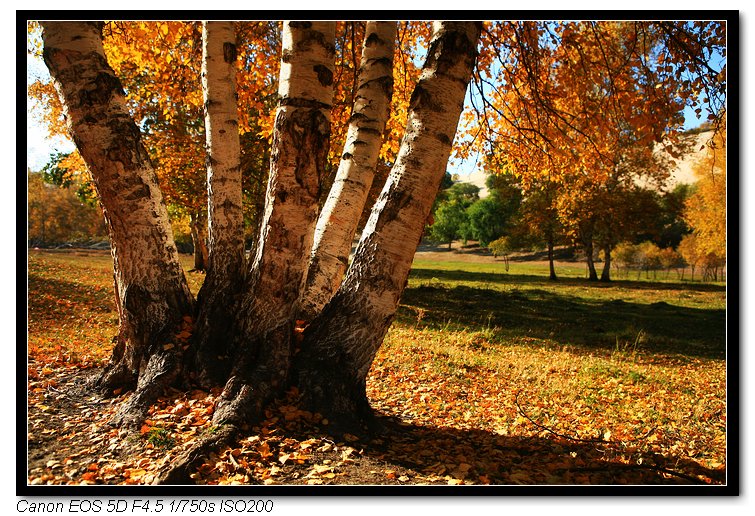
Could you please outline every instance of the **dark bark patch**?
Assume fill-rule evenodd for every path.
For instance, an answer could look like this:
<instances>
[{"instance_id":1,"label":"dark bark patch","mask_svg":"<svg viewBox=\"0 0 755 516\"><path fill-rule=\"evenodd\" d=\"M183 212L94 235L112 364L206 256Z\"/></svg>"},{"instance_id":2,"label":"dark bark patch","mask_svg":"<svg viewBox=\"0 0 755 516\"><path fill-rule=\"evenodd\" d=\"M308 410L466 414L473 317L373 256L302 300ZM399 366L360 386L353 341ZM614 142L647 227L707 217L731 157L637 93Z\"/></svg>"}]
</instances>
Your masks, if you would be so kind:
<instances>
[{"instance_id":1,"label":"dark bark patch","mask_svg":"<svg viewBox=\"0 0 755 516\"><path fill-rule=\"evenodd\" d=\"M361 120L367 120L369 117L362 113L358 111L354 111L351 115L349 121L349 123L356 122L354 121Z\"/></svg>"},{"instance_id":2,"label":"dark bark patch","mask_svg":"<svg viewBox=\"0 0 755 516\"><path fill-rule=\"evenodd\" d=\"M124 200L133 201L150 197L150 192L149 188L146 184L142 183L138 187L123 197ZM152 215L156 218L156 214Z\"/></svg>"},{"instance_id":3,"label":"dark bark patch","mask_svg":"<svg viewBox=\"0 0 755 516\"><path fill-rule=\"evenodd\" d=\"M152 303L152 298L148 290L137 284L133 284L126 289L122 299L124 308L131 314L139 315L146 313L148 306Z\"/></svg>"},{"instance_id":4,"label":"dark bark patch","mask_svg":"<svg viewBox=\"0 0 755 516\"><path fill-rule=\"evenodd\" d=\"M330 55L335 53L334 41L330 40L321 32L313 30L310 30L311 22L308 27L305 28L306 32L298 43L296 43L296 47L300 50L305 51L310 49L316 45L322 47ZM310 22L301 22L305 24Z\"/></svg>"},{"instance_id":5,"label":"dark bark patch","mask_svg":"<svg viewBox=\"0 0 755 516\"><path fill-rule=\"evenodd\" d=\"M109 159L122 163L125 167L130 169L135 166L151 165L147 152L142 147L140 142L141 138L141 134L138 128L129 117L113 117L106 123L113 135L118 135L111 140L112 145L107 150L107 155Z\"/></svg>"},{"instance_id":6,"label":"dark bark patch","mask_svg":"<svg viewBox=\"0 0 755 516\"><path fill-rule=\"evenodd\" d=\"M79 105L86 105L90 106L107 104L114 94L124 95L125 93L118 78L111 74L104 72L100 72L92 82L85 88L80 91L79 96Z\"/></svg>"},{"instance_id":7,"label":"dark bark patch","mask_svg":"<svg viewBox=\"0 0 755 516\"><path fill-rule=\"evenodd\" d=\"M381 65L385 67L390 70L393 66L393 62L392 58L388 57L382 57L380 58L372 58L367 61L367 63L373 66L377 66ZM392 81L392 76L391 79Z\"/></svg>"},{"instance_id":8,"label":"dark bark patch","mask_svg":"<svg viewBox=\"0 0 755 516\"><path fill-rule=\"evenodd\" d=\"M287 116L282 115L278 117L277 123L281 134L285 134L290 141L290 148L296 151L296 166L294 172L297 183L310 197L319 198L321 185L321 180L324 175L324 168L327 158L330 133L330 124L328 120L319 109L299 109L292 112Z\"/></svg>"},{"instance_id":9,"label":"dark bark patch","mask_svg":"<svg viewBox=\"0 0 755 516\"><path fill-rule=\"evenodd\" d=\"M369 47L373 45L378 44L384 43L383 41L376 32L372 32L366 37L365 42L365 46Z\"/></svg>"},{"instance_id":10,"label":"dark bark patch","mask_svg":"<svg viewBox=\"0 0 755 516\"><path fill-rule=\"evenodd\" d=\"M375 232L379 232L382 228L382 227L396 219L405 207L413 200L413 196L408 192L394 188L388 190L387 194L383 194L387 197L383 210L377 222Z\"/></svg>"},{"instance_id":11,"label":"dark bark patch","mask_svg":"<svg viewBox=\"0 0 755 516\"><path fill-rule=\"evenodd\" d=\"M376 129L369 127L360 127L359 130L360 133L369 134L376 136L382 136L382 132Z\"/></svg>"},{"instance_id":12,"label":"dark bark patch","mask_svg":"<svg viewBox=\"0 0 755 516\"><path fill-rule=\"evenodd\" d=\"M435 100L430 92L424 86L421 81L415 88L410 99L410 111L426 109L435 112L443 112L443 106Z\"/></svg>"},{"instance_id":13,"label":"dark bark patch","mask_svg":"<svg viewBox=\"0 0 755 516\"><path fill-rule=\"evenodd\" d=\"M310 29L312 26L312 22L306 21L290 21L289 24L290 27L296 29Z\"/></svg>"},{"instance_id":14,"label":"dark bark patch","mask_svg":"<svg viewBox=\"0 0 755 516\"><path fill-rule=\"evenodd\" d=\"M477 55L477 49L476 45L477 37L470 39L465 30L458 28L458 22L446 23L446 30L436 39L432 43L428 52L427 62L441 74L446 74L454 67L458 65L459 61L465 59L474 60ZM476 27L478 34L481 29L481 22L475 22Z\"/></svg>"},{"instance_id":15,"label":"dark bark patch","mask_svg":"<svg viewBox=\"0 0 755 516\"><path fill-rule=\"evenodd\" d=\"M347 152L343 154L342 157L343 160L348 160L352 159L353 155L350 153Z\"/></svg>"},{"instance_id":16,"label":"dark bark patch","mask_svg":"<svg viewBox=\"0 0 755 516\"><path fill-rule=\"evenodd\" d=\"M287 106L301 108L319 109L330 110L332 106L329 104L324 103L316 100L299 97L282 97L279 102L279 106Z\"/></svg>"},{"instance_id":17,"label":"dark bark patch","mask_svg":"<svg viewBox=\"0 0 755 516\"><path fill-rule=\"evenodd\" d=\"M383 91L384 95L390 99L392 97L394 82L392 75L387 75L378 78L363 82L359 85L358 92L365 88L369 88L376 87ZM388 66L390 67L390 63Z\"/></svg>"},{"instance_id":18,"label":"dark bark patch","mask_svg":"<svg viewBox=\"0 0 755 516\"><path fill-rule=\"evenodd\" d=\"M451 139L446 134L442 133L436 133L436 139L445 145L446 145L450 146L452 143Z\"/></svg>"},{"instance_id":19,"label":"dark bark patch","mask_svg":"<svg viewBox=\"0 0 755 516\"><path fill-rule=\"evenodd\" d=\"M223 45L223 49L224 61L227 63L234 63L237 57L237 50L235 44L226 41Z\"/></svg>"},{"instance_id":20,"label":"dark bark patch","mask_svg":"<svg viewBox=\"0 0 755 516\"><path fill-rule=\"evenodd\" d=\"M325 86L329 86L333 84L333 73L330 69L323 65L319 64L313 67L316 74L321 85Z\"/></svg>"}]
</instances>

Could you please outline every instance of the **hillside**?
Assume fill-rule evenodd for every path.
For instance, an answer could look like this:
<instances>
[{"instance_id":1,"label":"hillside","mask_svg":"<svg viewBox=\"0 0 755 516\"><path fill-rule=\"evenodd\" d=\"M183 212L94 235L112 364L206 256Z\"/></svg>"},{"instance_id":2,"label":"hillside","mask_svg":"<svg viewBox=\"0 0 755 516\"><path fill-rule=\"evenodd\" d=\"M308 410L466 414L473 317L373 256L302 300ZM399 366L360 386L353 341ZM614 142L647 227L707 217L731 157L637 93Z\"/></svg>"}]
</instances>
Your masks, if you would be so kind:
<instances>
[{"instance_id":1,"label":"hillside","mask_svg":"<svg viewBox=\"0 0 755 516\"><path fill-rule=\"evenodd\" d=\"M678 184L690 184L696 182L695 174L693 170L695 164L705 155L707 143L713 138L713 131L707 131L697 134L690 135L686 138L689 145L689 151L681 159L677 160L676 167L672 170L668 185L671 188Z\"/></svg>"}]
</instances>

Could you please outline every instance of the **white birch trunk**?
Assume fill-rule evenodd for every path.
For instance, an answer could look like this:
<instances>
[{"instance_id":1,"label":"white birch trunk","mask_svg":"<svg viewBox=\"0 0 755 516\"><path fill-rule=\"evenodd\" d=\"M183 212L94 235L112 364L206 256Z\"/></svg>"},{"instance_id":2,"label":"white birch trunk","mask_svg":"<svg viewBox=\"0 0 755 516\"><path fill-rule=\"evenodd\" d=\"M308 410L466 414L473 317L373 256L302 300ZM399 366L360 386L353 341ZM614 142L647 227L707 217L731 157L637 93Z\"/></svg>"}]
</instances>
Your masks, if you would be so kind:
<instances>
[{"instance_id":1,"label":"white birch trunk","mask_svg":"<svg viewBox=\"0 0 755 516\"><path fill-rule=\"evenodd\" d=\"M355 100L342 157L334 182L319 217L315 232L305 291L300 302L300 317L310 321L331 298L339 286L346 268L355 232L374 178L385 126L389 115L393 84L393 57L396 34L396 22L379 22L369 21L366 27Z\"/></svg>"},{"instance_id":2,"label":"white birch trunk","mask_svg":"<svg viewBox=\"0 0 755 516\"><path fill-rule=\"evenodd\" d=\"M242 182L236 94L236 40L233 22L208 22L203 23L203 56L202 79L205 108L205 127L207 148L208 232L208 262L207 273L198 297L198 310L193 337L193 357L198 381L207 387L225 382L230 368L228 343L232 337L234 314L233 302L243 285L244 241L242 202Z\"/></svg>"},{"instance_id":3,"label":"white birch trunk","mask_svg":"<svg viewBox=\"0 0 755 516\"><path fill-rule=\"evenodd\" d=\"M132 406L147 402L178 374L181 345L167 346L181 317L192 312L193 299L180 266L167 211L148 155L141 142L140 132L128 113L121 84L106 61L102 44L100 22L42 22L45 60L63 100L67 122L72 136L92 175L103 209L111 240L116 296L120 320L120 337L109 366L99 383L104 389L138 384Z\"/></svg>"},{"instance_id":4,"label":"white birch trunk","mask_svg":"<svg viewBox=\"0 0 755 516\"><path fill-rule=\"evenodd\" d=\"M307 401L314 408L346 415L366 410L365 380L375 355L394 317L424 226L445 171L475 59L481 24L473 22L436 22L434 34L420 79L411 98L406 131L395 165L373 209L345 279L335 296L308 328L302 351L297 358L300 385Z\"/></svg>"},{"instance_id":5,"label":"white birch trunk","mask_svg":"<svg viewBox=\"0 0 755 516\"><path fill-rule=\"evenodd\" d=\"M207 186L208 192L209 272L220 277L236 279L242 268L244 252L242 200L242 184L236 91L236 42L233 22L210 22L203 22L203 63L202 80L205 104L205 128L208 152Z\"/></svg>"},{"instance_id":6,"label":"white birch trunk","mask_svg":"<svg viewBox=\"0 0 755 516\"><path fill-rule=\"evenodd\" d=\"M279 91L280 101L276 116L269 182L259 240L239 312L239 359L225 388L214 417L217 422L242 419L259 410L276 388L280 388L287 377L293 352L291 345L296 304L300 296L308 264L318 212L318 200L328 152L333 84L335 22L290 21L284 23L282 37L283 44Z\"/></svg>"}]
</instances>

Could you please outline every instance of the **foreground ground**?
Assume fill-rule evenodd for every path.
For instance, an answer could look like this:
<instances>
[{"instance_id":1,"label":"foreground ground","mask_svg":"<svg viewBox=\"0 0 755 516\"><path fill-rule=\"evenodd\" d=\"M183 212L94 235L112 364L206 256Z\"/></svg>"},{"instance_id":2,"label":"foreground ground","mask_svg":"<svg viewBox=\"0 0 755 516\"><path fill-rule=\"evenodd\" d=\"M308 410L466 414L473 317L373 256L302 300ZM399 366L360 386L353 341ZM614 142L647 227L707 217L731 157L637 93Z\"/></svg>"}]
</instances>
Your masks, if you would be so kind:
<instances>
[{"instance_id":1,"label":"foreground ground","mask_svg":"<svg viewBox=\"0 0 755 516\"><path fill-rule=\"evenodd\" d=\"M677 484L718 484L726 482L726 394L725 285L662 281L623 281L598 285L586 283L580 264L559 263L560 282L547 282L547 264L513 261L508 269L490 257L425 249L418 256L398 316L375 361L368 383L368 394L385 427L384 435L332 435L323 416L299 411L293 403L297 393L271 407L264 422L202 465L192 477L202 484ZM105 400L88 391L87 382L108 358L117 323L112 297L112 270L109 253L86 251L31 251L29 256L28 481L32 484L150 484L158 471L210 427L216 392L174 391L158 402L138 435L124 435L107 425L108 416L129 393ZM189 272L189 280L196 293L203 275Z\"/></svg>"}]
</instances>

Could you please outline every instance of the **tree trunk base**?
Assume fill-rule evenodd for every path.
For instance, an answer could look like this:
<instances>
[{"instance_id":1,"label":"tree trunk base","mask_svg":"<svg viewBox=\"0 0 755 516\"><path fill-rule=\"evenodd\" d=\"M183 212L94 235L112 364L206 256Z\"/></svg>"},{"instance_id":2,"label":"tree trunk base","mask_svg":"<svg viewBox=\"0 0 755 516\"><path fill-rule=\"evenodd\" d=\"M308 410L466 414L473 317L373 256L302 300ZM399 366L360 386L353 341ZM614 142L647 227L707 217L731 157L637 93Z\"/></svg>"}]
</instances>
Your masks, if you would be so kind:
<instances>
[{"instance_id":1,"label":"tree trunk base","mask_svg":"<svg viewBox=\"0 0 755 516\"><path fill-rule=\"evenodd\" d=\"M331 421L330 428L336 431L342 430L354 432L373 428L377 424L374 412L367 399L364 381L355 381L340 374L346 369L333 364L321 363L319 368L317 362L309 362L302 364L300 361L296 384L301 394L299 405L305 410L324 415Z\"/></svg>"},{"instance_id":2,"label":"tree trunk base","mask_svg":"<svg viewBox=\"0 0 755 516\"><path fill-rule=\"evenodd\" d=\"M115 390L120 389L131 390L137 385L137 377L123 363L109 364L99 376L92 380L92 385L95 390L104 396L113 396Z\"/></svg>"},{"instance_id":3,"label":"tree trunk base","mask_svg":"<svg viewBox=\"0 0 755 516\"><path fill-rule=\"evenodd\" d=\"M162 351L152 355L144 371L140 374L139 381L133 394L120 408L110 421L111 425L127 429L133 429L138 428L146 418L150 406L156 402L159 396L166 392L167 388L174 385L181 372L180 362L177 358L176 354L170 351Z\"/></svg>"},{"instance_id":4,"label":"tree trunk base","mask_svg":"<svg viewBox=\"0 0 755 516\"><path fill-rule=\"evenodd\" d=\"M262 339L253 339L241 346L234 354L237 359L237 364L232 371L217 405L213 419L217 424L235 424L254 423L259 419L268 403L282 394L288 386L293 352L293 325L287 322L268 332Z\"/></svg>"},{"instance_id":5,"label":"tree trunk base","mask_svg":"<svg viewBox=\"0 0 755 516\"><path fill-rule=\"evenodd\" d=\"M206 435L202 436L191 448L182 454L160 473L154 484L167 485L181 485L194 484L190 474L199 467L202 461L214 451L231 442L239 434L239 428L234 425L229 424L211 428Z\"/></svg>"}]
</instances>

